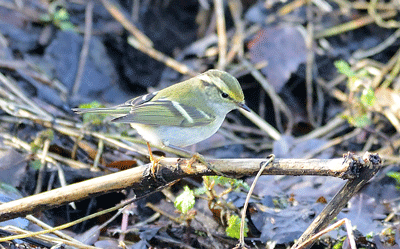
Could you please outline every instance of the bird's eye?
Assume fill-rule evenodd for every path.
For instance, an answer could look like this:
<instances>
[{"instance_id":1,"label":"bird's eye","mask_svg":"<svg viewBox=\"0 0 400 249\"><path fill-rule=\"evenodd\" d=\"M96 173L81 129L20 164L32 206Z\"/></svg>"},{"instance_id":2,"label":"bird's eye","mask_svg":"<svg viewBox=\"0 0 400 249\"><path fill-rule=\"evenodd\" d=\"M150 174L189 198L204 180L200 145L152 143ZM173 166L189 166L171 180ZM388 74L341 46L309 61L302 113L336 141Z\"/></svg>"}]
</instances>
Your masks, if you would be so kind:
<instances>
[{"instance_id":1,"label":"bird's eye","mask_svg":"<svg viewBox=\"0 0 400 249\"><path fill-rule=\"evenodd\" d=\"M223 92L222 91L221 96L224 98L230 97L229 96L227 93Z\"/></svg>"}]
</instances>

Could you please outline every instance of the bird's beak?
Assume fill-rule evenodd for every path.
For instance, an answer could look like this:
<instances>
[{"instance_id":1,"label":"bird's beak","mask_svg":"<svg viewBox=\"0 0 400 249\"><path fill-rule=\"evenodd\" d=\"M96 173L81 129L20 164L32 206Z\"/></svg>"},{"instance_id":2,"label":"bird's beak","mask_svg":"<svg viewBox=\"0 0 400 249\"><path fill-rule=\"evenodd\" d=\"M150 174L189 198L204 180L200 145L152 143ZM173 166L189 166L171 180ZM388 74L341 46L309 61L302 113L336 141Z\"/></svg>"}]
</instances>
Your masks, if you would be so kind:
<instances>
[{"instance_id":1,"label":"bird's beak","mask_svg":"<svg viewBox=\"0 0 400 249\"><path fill-rule=\"evenodd\" d=\"M249 112L251 112L251 109L242 102L239 102L238 104L238 108L239 107Z\"/></svg>"}]
</instances>

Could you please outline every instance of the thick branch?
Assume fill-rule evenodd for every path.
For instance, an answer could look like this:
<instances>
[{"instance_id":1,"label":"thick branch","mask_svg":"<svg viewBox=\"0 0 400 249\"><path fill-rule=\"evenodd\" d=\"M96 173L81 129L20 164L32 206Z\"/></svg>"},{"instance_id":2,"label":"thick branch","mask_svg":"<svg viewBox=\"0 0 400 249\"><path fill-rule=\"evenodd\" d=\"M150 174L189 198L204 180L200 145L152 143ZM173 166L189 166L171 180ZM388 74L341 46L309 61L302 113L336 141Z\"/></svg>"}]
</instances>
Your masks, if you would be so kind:
<instances>
[{"instance_id":1,"label":"thick branch","mask_svg":"<svg viewBox=\"0 0 400 249\"><path fill-rule=\"evenodd\" d=\"M191 167L187 167L188 159L166 158L160 161L160 165L155 178L150 174L149 165L146 165L73 184L66 187L56 189L6 203L0 205L0 221L2 221L53 208L72 202L96 196L110 192L119 191L128 188L144 191L146 193L153 191L157 188L175 180L194 175L213 175L214 173L205 166L199 163L194 163ZM276 159L268 169L262 174L269 175L312 175L340 177L344 179L351 179L355 177L355 172L354 165L342 159L321 160L315 159L311 160L295 159ZM217 159L209 161L213 168L222 173L228 175L235 177L255 175L260 168L265 159Z\"/></svg>"}]
</instances>

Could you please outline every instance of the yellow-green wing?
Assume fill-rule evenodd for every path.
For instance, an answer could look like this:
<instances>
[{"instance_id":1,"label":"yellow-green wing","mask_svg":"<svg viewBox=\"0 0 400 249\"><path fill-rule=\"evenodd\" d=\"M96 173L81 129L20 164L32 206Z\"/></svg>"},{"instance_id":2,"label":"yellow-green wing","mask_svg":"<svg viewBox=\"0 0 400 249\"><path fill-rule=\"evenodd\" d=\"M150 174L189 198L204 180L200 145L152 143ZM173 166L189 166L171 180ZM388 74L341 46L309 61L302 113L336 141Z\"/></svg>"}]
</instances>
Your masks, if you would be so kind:
<instances>
[{"instance_id":1,"label":"yellow-green wing","mask_svg":"<svg viewBox=\"0 0 400 249\"><path fill-rule=\"evenodd\" d=\"M160 125L169 126L191 127L196 126L206 125L215 120L215 116L193 107L189 106L173 101L163 99L147 102L133 107L129 114L112 120L115 122L128 123L137 123L158 126Z\"/></svg>"}]
</instances>

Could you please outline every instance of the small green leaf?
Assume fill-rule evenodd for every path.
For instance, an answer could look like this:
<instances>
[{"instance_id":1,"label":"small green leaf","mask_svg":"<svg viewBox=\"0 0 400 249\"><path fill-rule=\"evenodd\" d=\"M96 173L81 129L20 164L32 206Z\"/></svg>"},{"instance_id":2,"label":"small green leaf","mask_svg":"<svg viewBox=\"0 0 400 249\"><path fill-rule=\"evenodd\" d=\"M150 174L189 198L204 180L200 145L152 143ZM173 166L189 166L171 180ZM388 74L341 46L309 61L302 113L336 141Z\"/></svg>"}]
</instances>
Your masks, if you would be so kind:
<instances>
[{"instance_id":1,"label":"small green leaf","mask_svg":"<svg viewBox=\"0 0 400 249\"><path fill-rule=\"evenodd\" d=\"M350 78L350 77L354 77L356 76L354 71L352 70L350 66L347 62L343 60L339 60L334 62L335 67L337 68L339 72Z\"/></svg>"},{"instance_id":2,"label":"small green leaf","mask_svg":"<svg viewBox=\"0 0 400 249\"><path fill-rule=\"evenodd\" d=\"M230 187L234 190L236 191L240 189L241 187L245 189L245 190L249 190L249 187L247 183L246 183L242 180L235 179L233 178L229 178L222 176L205 176L211 179L209 180L214 180L215 184L222 185L220 186Z\"/></svg>"},{"instance_id":3,"label":"small green leaf","mask_svg":"<svg viewBox=\"0 0 400 249\"><path fill-rule=\"evenodd\" d=\"M187 186L184 187L184 192L181 193L175 200L174 205L178 210L184 214L188 212L190 209L194 207L195 202L195 198L193 190L192 190Z\"/></svg>"},{"instance_id":4,"label":"small green leaf","mask_svg":"<svg viewBox=\"0 0 400 249\"><path fill-rule=\"evenodd\" d=\"M366 237L367 240L372 241L374 236L374 232L371 232L367 233L365 237Z\"/></svg>"},{"instance_id":5,"label":"small green leaf","mask_svg":"<svg viewBox=\"0 0 400 249\"><path fill-rule=\"evenodd\" d=\"M243 188L243 189L248 191L250 188L248 184L242 180L237 179L233 179L234 181L233 186L234 190L239 190L239 188Z\"/></svg>"},{"instance_id":6,"label":"small green leaf","mask_svg":"<svg viewBox=\"0 0 400 249\"><path fill-rule=\"evenodd\" d=\"M350 123L356 127L362 128L367 126L371 124L372 123L370 119L367 114L365 114L359 117L355 117L354 119L352 119Z\"/></svg>"},{"instance_id":7,"label":"small green leaf","mask_svg":"<svg viewBox=\"0 0 400 249\"><path fill-rule=\"evenodd\" d=\"M400 185L400 172L390 171L386 173L386 175L394 179L395 181L396 179L396 184L399 185Z\"/></svg>"},{"instance_id":8,"label":"small green leaf","mask_svg":"<svg viewBox=\"0 0 400 249\"><path fill-rule=\"evenodd\" d=\"M40 132L39 134L40 138L44 141L44 140L48 139L52 141L54 140L54 131L51 129L47 129L45 130Z\"/></svg>"},{"instance_id":9,"label":"small green leaf","mask_svg":"<svg viewBox=\"0 0 400 249\"><path fill-rule=\"evenodd\" d=\"M34 142L36 141L32 141L30 144L32 153L36 153L42 148L37 144Z\"/></svg>"},{"instance_id":10,"label":"small green leaf","mask_svg":"<svg viewBox=\"0 0 400 249\"><path fill-rule=\"evenodd\" d=\"M79 108L100 108L105 106L96 101L93 101L93 102L81 104L80 103Z\"/></svg>"},{"instance_id":11,"label":"small green leaf","mask_svg":"<svg viewBox=\"0 0 400 249\"><path fill-rule=\"evenodd\" d=\"M339 241L331 248L336 249L341 249L343 246L343 241Z\"/></svg>"},{"instance_id":12,"label":"small green leaf","mask_svg":"<svg viewBox=\"0 0 400 249\"><path fill-rule=\"evenodd\" d=\"M367 88L365 89L364 89L360 98L362 104L364 104L366 106L373 106L375 102L376 99L374 90L371 88Z\"/></svg>"},{"instance_id":13,"label":"small green leaf","mask_svg":"<svg viewBox=\"0 0 400 249\"><path fill-rule=\"evenodd\" d=\"M29 164L30 167L36 170L39 170L41 168L42 164L41 165L41 160L33 160L35 161L30 161Z\"/></svg>"},{"instance_id":14,"label":"small green leaf","mask_svg":"<svg viewBox=\"0 0 400 249\"><path fill-rule=\"evenodd\" d=\"M107 115L105 114L90 113L86 113L84 114L83 115L83 122L86 123L90 123L94 125L100 125L104 119ZM79 108L101 108L105 106L103 105L96 101L94 101L92 102L79 105Z\"/></svg>"},{"instance_id":15,"label":"small green leaf","mask_svg":"<svg viewBox=\"0 0 400 249\"><path fill-rule=\"evenodd\" d=\"M226 229L226 234L230 237L239 239L240 235L240 227L241 219L236 215L231 215L229 218L228 222L228 226ZM245 238L249 229L248 228L246 223L245 225L244 234Z\"/></svg>"},{"instance_id":16,"label":"small green leaf","mask_svg":"<svg viewBox=\"0 0 400 249\"><path fill-rule=\"evenodd\" d=\"M54 20L57 21L64 21L69 20L70 17L68 11L64 8L62 8L60 9L54 13Z\"/></svg>"}]
</instances>

